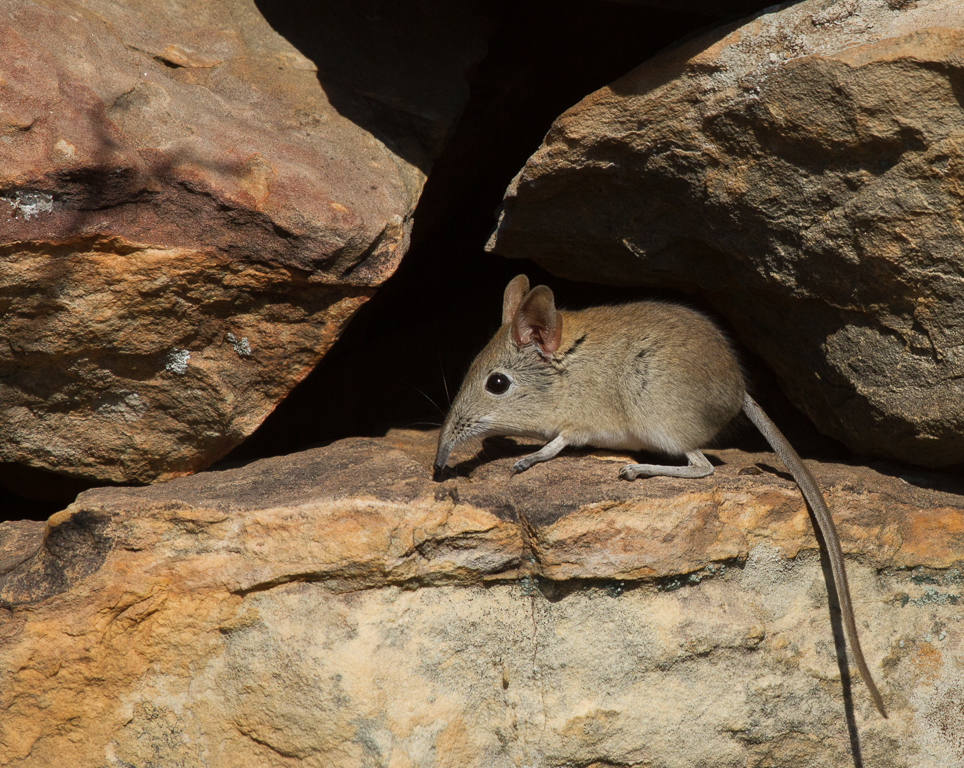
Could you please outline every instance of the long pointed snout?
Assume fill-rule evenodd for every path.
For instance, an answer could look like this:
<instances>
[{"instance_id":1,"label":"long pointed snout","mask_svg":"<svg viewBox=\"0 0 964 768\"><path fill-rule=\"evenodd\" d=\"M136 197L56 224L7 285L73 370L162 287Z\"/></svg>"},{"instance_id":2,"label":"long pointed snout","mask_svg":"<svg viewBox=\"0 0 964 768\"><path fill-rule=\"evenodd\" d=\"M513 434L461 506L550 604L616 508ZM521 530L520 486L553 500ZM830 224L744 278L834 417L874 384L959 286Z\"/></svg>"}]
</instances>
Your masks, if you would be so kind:
<instances>
[{"instance_id":1,"label":"long pointed snout","mask_svg":"<svg viewBox=\"0 0 964 768\"><path fill-rule=\"evenodd\" d=\"M447 457L443 458L437 458L433 466L433 472L432 479L436 482L440 482L444 479Z\"/></svg>"},{"instance_id":2,"label":"long pointed snout","mask_svg":"<svg viewBox=\"0 0 964 768\"><path fill-rule=\"evenodd\" d=\"M446 430L443 428L439 438L439 442L433 467L433 480L439 482L444 479L444 471L449 457L454 446L454 441L446 436Z\"/></svg>"}]
</instances>

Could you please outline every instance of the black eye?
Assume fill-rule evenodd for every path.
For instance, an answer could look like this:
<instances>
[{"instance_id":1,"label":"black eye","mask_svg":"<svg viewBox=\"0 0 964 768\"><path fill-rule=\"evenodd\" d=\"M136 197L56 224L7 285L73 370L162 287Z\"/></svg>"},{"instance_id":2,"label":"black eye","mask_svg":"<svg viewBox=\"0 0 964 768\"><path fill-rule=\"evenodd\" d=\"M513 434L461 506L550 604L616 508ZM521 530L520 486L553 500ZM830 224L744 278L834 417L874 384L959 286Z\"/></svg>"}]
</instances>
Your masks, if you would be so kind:
<instances>
[{"instance_id":1,"label":"black eye","mask_svg":"<svg viewBox=\"0 0 964 768\"><path fill-rule=\"evenodd\" d=\"M505 374L499 373L492 373L487 379L485 385L485 389L489 392L496 395L504 394L509 388L511 381Z\"/></svg>"}]
</instances>

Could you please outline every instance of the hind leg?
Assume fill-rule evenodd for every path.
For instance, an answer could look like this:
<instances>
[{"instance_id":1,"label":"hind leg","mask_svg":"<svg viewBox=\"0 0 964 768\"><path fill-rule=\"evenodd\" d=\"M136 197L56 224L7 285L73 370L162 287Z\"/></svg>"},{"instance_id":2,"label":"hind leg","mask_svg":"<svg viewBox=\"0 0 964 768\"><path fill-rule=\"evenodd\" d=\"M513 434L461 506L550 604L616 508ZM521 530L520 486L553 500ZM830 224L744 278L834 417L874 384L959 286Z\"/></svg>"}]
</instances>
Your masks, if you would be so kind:
<instances>
[{"instance_id":1,"label":"hind leg","mask_svg":"<svg viewBox=\"0 0 964 768\"><path fill-rule=\"evenodd\" d=\"M647 464L630 464L620 468L619 477L628 480L633 480L639 477L665 476L681 478L701 478L710 475L714 472L714 467L700 451L693 451L686 454L688 462L686 466L657 465Z\"/></svg>"}]
</instances>

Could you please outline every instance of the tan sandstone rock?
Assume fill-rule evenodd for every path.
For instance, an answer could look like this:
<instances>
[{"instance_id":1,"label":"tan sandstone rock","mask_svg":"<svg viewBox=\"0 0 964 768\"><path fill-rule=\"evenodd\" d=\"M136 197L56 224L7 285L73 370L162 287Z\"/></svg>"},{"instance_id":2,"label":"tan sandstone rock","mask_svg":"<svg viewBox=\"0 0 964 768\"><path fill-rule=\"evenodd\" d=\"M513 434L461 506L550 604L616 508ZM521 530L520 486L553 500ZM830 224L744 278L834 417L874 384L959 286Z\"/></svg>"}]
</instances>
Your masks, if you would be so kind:
<instances>
[{"instance_id":1,"label":"tan sandstone rock","mask_svg":"<svg viewBox=\"0 0 964 768\"><path fill-rule=\"evenodd\" d=\"M0 529L0 763L11 766L122 766L126 765L513 768L517 766L852 766L855 743L868 767L952 768L964 765L962 569L964 562L964 488L931 473L899 474L896 469L811 463L839 523L865 651L891 713L882 720L835 642L823 569L803 501L772 455L720 450L716 475L699 481L658 478L632 483L617 481L615 456L573 453L510 478L512 442L488 443L484 459L464 459L442 484L429 480L435 434L398 431L383 439L362 438L148 487L92 490L47 523L6 523Z\"/></svg>"},{"instance_id":2,"label":"tan sandstone rock","mask_svg":"<svg viewBox=\"0 0 964 768\"><path fill-rule=\"evenodd\" d=\"M408 246L411 216L431 164L468 98L463 74L485 51L482 27L472 13L450 2L383 10L378 19L368 18L364 2L327 9L322 33L325 50L342 52L321 70L270 28L251 0L194 3L91 0L0 0L0 339L0 463L16 463L100 482L146 482L186 474L210 463L244 440L329 349L350 317L394 270ZM420 49L408 64L395 54L404 43Z\"/></svg>"},{"instance_id":3,"label":"tan sandstone rock","mask_svg":"<svg viewBox=\"0 0 964 768\"><path fill-rule=\"evenodd\" d=\"M701 292L727 316L742 339L770 364L793 401L824 431L857 451L936 467L964 462L964 222L961 191L964 180L964 110L960 95L964 66L964 4L951 0L898 3L881 0L810 0L785 6L693 39L652 59L608 87L591 94L559 118L507 192L502 218L489 246L503 256L530 258L563 277L622 285L668 285Z\"/></svg>"}]
</instances>

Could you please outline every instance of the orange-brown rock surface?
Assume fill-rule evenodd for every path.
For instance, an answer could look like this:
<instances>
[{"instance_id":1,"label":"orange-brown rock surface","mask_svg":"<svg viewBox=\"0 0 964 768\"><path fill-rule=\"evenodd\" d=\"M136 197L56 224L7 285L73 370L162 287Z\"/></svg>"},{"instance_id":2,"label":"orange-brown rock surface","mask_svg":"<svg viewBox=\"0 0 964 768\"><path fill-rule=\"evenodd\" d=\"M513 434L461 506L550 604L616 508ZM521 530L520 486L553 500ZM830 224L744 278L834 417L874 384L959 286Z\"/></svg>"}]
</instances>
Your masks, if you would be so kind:
<instances>
[{"instance_id":1,"label":"orange-brown rock surface","mask_svg":"<svg viewBox=\"0 0 964 768\"><path fill-rule=\"evenodd\" d=\"M8 523L0 527L0 763L7 765L362 766L544 766L577 765L852 766L855 745L866 765L946 768L963 765L962 568L964 564L964 497L960 483L883 464L870 467L811 463L839 523L866 655L888 704L890 719L881 720L835 641L824 572L802 499L771 454L716 451L717 474L699 481L658 478L632 483L617 481L615 456L572 453L510 478L511 443L489 444L483 459L464 459L442 484L429 480L435 434L398 431L385 438L344 440L324 447L139 489L93 489L47 523Z\"/></svg>"},{"instance_id":2,"label":"orange-brown rock surface","mask_svg":"<svg viewBox=\"0 0 964 768\"><path fill-rule=\"evenodd\" d=\"M408 246L412 215L430 166L468 98L465 71L484 53L484 33L474 13L455 4L423 3L417 8L383 9L375 20L361 4L330 8L323 30L324 70L272 30L251 0L192 3L189 11L179 2L2 1L0 12L0 339L0 461L101 482L148 482L185 474L211 463L246 438L323 356L350 318L394 270ZM396 50L417 45L419 55L402 62Z\"/></svg>"},{"instance_id":3,"label":"orange-brown rock surface","mask_svg":"<svg viewBox=\"0 0 964 768\"><path fill-rule=\"evenodd\" d=\"M934 467L964 463L964 249L961 188L964 183L964 110L959 89L964 73L964 4L956 1L809 0L781 6L683 42L587 97L557 119L539 148L512 182L491 247L500 255L532 259L561 277L619 285L666 285L702 293L727 317L743 341L766 360L795 404L822 430L858 452Z\"/></svg>"}]
</instances>

